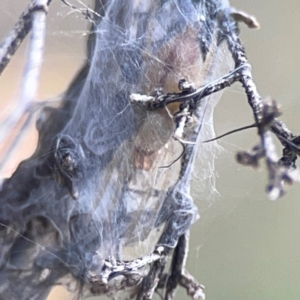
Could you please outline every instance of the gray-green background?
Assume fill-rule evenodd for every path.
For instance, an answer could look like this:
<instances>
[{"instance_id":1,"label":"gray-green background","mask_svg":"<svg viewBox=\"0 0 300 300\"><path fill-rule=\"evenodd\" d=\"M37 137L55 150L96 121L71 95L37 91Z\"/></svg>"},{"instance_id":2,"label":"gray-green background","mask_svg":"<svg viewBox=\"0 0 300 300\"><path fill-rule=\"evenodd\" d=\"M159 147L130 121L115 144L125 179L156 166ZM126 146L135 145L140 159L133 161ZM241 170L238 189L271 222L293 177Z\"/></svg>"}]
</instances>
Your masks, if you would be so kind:
<instances>
[{"instance_id":1,"label":"gray-green background","mask_svg":"<svg viewBox=\"0 0 300 300\"><path fill-rule=\"evenodd\" d=\"M207 300L280 300L284 299L295 300L300 298L300 184L289 188L286 196L275 202L269 201L264 193L267 175L263 166L259 171L237 165L234 157L237 150L252 148L257 140L254 129L223 138L220 142L224 150L216 162L217 177L216 184L219 195L210 200L201 198L196 200L201 208L201 217L192 228L190 251L187 266L189 270L206 288ZM285 1L279 0L236 0L230 2L235 6L256 16L261 25L261 30L250 30L243 26L241 36L245 45L259 91L263 97L270 95L280 102L284 113L282 118L295 133L300 133L300 84L300 2L296 0ZM69 9L60 9L60 1L54 1L50 16L50 33L47 39L47 48L40 91L40 98L51 97L63 91L81 62L84 37L81 22L72 15L68 15ZM242 89L237 85L225 93L215 112L216 132L220 134L240 126L251 124L252 116ZM1 95L1 106L6 101L16 99L22 76L21 67L25 64L23 55L21 50L0 79ZM0 28L1 38L13 24L28 1L22 0L0 0L1 11ZM32 134L18 157L27 157L34 147L36 136ZM10 161L3 174L7 176L13 169L15 162ZM176 299L188 299L184 292L179 291ZM196 168L194 184L196 199L198 189ZM55 294L52 299L62 299L61 295Z\"/></svg>"},{"instance_id":2,"label":"gray-green background","mask_svg":"<svg viewBox=\"0 0 300 300\"><path fill-rule=\"evenodd\" d=\"M191 244L187 268L205 285L207 298L213 300L279 300L286 299L293 300L300 299L300 186L296 185L288 189L287 195L275 202L269 201L264 193L267 175L264 167L257 171L237 165L234 160L235 151L252 147L257 140L255 129L225 137L220 143L225 150L216 162L218 176L216 185L220 195L211 207L203 212L201 218L192 229ZM299 134L300 130L300 83L300 2L272 0L258 1L230 1L236 7L255 15L261 24L261 30L249 30L243 26L241 36L245 45L256 83L260 92L263 97L270 95L282 105L283 119L295 133ZM217 134L221 134L236 127L252 123L252 117L242 90L236 86L226 92L216 110L215 118ZM183 294L177 299L186 299Z\"/></svg>"}]
</instances>

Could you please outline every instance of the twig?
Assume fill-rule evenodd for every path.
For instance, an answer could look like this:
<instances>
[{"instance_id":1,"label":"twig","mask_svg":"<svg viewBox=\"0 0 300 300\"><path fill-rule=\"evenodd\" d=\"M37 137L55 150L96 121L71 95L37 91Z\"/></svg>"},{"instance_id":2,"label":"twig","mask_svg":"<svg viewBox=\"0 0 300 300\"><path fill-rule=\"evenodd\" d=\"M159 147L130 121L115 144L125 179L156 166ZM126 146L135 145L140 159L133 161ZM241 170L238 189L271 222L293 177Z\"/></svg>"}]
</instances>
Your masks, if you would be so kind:
<instances>
[{"instance_id":1,"label":"twig","mask_svg":"<svg viewBox=\"0 0 300 300\"><path fill-rule=\"evenodd\" d=\"M204 286L197 283L196 282L193 277L186 272L185 267L189 245L188 246L189 240L189 233L188 231L180 237L177 245L174 251L171 267L171 275L167 277L165 300L170 300L174 297L177 286L180 285L186 289L189 296L190 296L194 299L205 299Z\"/></svg>"},{"instance_id":2,"label":"twig","mask_svg":"<svg viewBox=\"0 0 300 300\"><path fill-rule=\"evenodd\" d=\"M234 19L237 22L242 22L248 26L250 28L260 29L260 25L256 19L255 16L252 16L242 11L234 9L236 8L231 8L230 14Z\"/></svg>"},{"instance_id":3,"label":"twig","mask_svg":"<svg viewBox=\"0 0 300 300\"><path fill-rule=\"evenodd\" d=\"M1 74L20 45L24 39L30 31L32 27L32 13L37 10L43 9L47 9L49 5L52 0L48 0L50 1L45 1L44 8L38 5L32 1L25 11L24 11L16 24L14 28L5 39L1 46L0 51L0 74Z\"/></svg>"},{"instance_id":4,"label":"twig","mask_svg":"<svg viewBox=\"0 0 300 300\"><path fill-rule=\"evenodd\" d=\"M141 299L152 299L152 295L157 285L153 285L154 282L158 283L158 279L156 280L152 279L158 275L152 271L157 270L160 274L161 267L165 265L167 255L170 249L162 246L157 246L153 253L131 261L123 261L111 259L106 259L102 264L99 262L101 266L100 270L89 271L87 277L91 293L94 295L110 294L131 286L137 286L146 275L143 269L150 264L160 267L158 269L152 268L150 272L154 276L146 277L149 281L143 280L142 287L148 284L151 284L151 288L147 286L152 293L145 294L145 289L141 288L144 291L141 295ZM114 288L108 283L117 277L121 278L118 283L114 282Z\"/></svg>"},{"instance_id":5,"label":"twig","mask_svg":"<svg viewBox=\"0 0 300 300\"><path fill-rule=\"evenodd\" d=\"M137 296L136 300L151 300L156 289L158 285L166 264L168 256L170 255L172 249L169 247L164 247L164 251L162 253L161 251L161 256L160 260L155 261L151 267L151 268L147 276L143 279L141 287Z\"/></svg>"},{"instance_id":6,"label":"twig","mask_svg":"<svg viewBox=\"0 0 300 300\"><path fill-rule=\"evenodd\" d=\"M0 51L0 73L1 75L3 71L7 65L10 61L11 57L13 56L20 45L31 29L31 20L32 4L30 4L28 8L26 10L21 16L19 20L16 24L14 28L5 39L1 46Z\"/></svg>"},{"instance_id":7,"label":"twig","mask_svg":"<svg viewBox=\"0 0 300 300\"><path fill-rule=\"evenodd\" d=\"M164 94L154 97L137 94L131 94L130 98L131 102L134 102L142 105L146 108L150 110L158 109L166 106L173 103L184 103L188 101L194 101L197 105L200 101L200 100L214 93L218 92L240 80L242 69L250 69L250 64L246 63L240 65L231 72L227 74L204 86L201 86L193 91L189 92L184 91L180 93Z\"/></svg>"},{"instance_id":8,"label":"twig","mask_svg":"<svg viewBox=\"0 0 300 300\"><path fill-rule=\"evenodd\" d=\"M263 151L269 175L268 194L270 199L274 200L283 195L283 188L282 184L283 180L288 178L290 182L294 181L296 177L290 173L288 169L283 170L278 164L278 159L272 139L269 130L272 123L277 122L276 118L278 115L278 109L276 104L270 105L264 105L258 92L251 73L250 69L243 68L241 71L241 76L240 80L246 92L249 104L252 109L255 121L258 126L258 133L260 137ZM234 29L235 25L228 15L224 14L221 26L228 43L228 47L231 53L237 68L248 63L243 45L240 40L236 29ZM272 107L271 111L267 111L268 107Z\"/></svg>"},{"instance_id":9,"label":"twig","mask_svg":"<svg viewBox=\"0 0 300 300\"><path fill-rule=\"evenodd\" d=\"M181 273L181 275L179 280L179 284L186 289L188 295L192 297L193 299L198 300L204 300L205 298L204 290L204 286L200 284L199 285L193 277L193 276L189 274L185 269L182 275Z\"/></svg>"},{"instance_id":10,"label":"twig","mask_svg":"<svg viewBox=\"0 0 300 300\"><path fill-rule=\"evenodd\" d=\"M32 0L27 13L23 14L17 25L25 21L27 33L32 27L32 31L28 53L28 61L25 69L23 85L22 86L21 94L16 107L11 115L6 119L5 119L1 125L0 134L0 144L6 137L8 132L10 132L28 110L35 99L38 86L43 53L45 36L46 21L46 17L48 6L51 1L45 0ZM22 35L23 39L26 35L23 28ZM17 43L21 43L22 39L17 39ZM29 18L32 22L28 22ZM27 17L24 19L24 15Z\"/></svg>"},{"instance_id":11,"label":"twig","mask_svg":"<svg viewBox=\"0 0 300 300\"><path fill-rule=\"evenodd\" d=\"M88 277L89 277L93 285L107 285L109 281L113 279L116 275L118 276L122 275L126 277L135 274L136 276L139 272L139 270L152 263L161 259L161 253L163 250L163 246L155 250L152 254L144 256L135 260L129 261L123 261L110 259L106 259L103 264L101 268L101 274L93 274L91 271Z\"/></svg>"},{"instance_id":12,"label":"twig","mask_svg":"<svg viewBox=\"0 0 300 300\"><path fill-rule=\"evenodd\" d=\"M205 299L204 286L196 282L192 275L191 275L186 271L185 267L188 250L189 231L188 231L180 237L177 245L174 250L171 265L171 269L170 273L166 273L162 275L157 288L156 293L160 294L158 289L166 289L164 298L160 297L165 300L172 300L175 294L177 287L181 286L186 289L187 293L192 299L203 300Z\"/></svg>"}]
</instances>

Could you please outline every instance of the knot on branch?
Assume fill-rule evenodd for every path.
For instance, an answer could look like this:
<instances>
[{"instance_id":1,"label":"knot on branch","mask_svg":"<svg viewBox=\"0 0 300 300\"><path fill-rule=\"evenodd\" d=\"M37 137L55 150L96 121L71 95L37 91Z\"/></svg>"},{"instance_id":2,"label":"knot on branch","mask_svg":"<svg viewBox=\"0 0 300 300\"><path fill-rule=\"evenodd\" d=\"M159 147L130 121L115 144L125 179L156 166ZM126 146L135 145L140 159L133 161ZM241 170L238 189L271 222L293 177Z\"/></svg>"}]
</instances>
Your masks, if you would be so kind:
<instances>
[{"instance_id":1,"label":"knot on branch","mask_svg":"<svg viewBox=\"0 0 300 300\"><path fill-rule=\"evenodd\" d=\"M283 150L283 155L280 160L279 163L284 166L296 169L296 164L297 156L299 156L300 154L300 136L298 136L294 138L292 137L289 141L288 139L284 139L283 142L286 146Z\"/></svg>"},{"instance_id":2,"label":"knot on branch","mask_svg":"<svg viewBox=\"0 0 300 300\"><path fill-rule=\"evenodd\" d=\"M268 130L276 118L280 116L282 114L280 108L280 107L276 100L272 98L269 98L264 101L263 100L262 114L260 122L258 126L262 131L264 131Z\"/></svg>"},{"instance_id":3,"label":"knot on branch","mask_svg":"<svg viewBox=\"0 0 300 300\"><path fill-rule=\"evenodd\" d=\"M245 166L250 166L256 169L259 167L259 160L264 157L265 153L265 152L264 148L260 145L256 145L252 150L253 151L242 151L237 153L236 158L237 162Z\"/></svg>"},{"instance_id":4,"label":"knot on branch","mask_svg":"<svg viewBox=\"0 0 300 300\"><path fill-rule=\"evenodd\" d=\"M292 139L293 135L280 123L276 119L281 113L279 106L273 98L263 102L261 113L259 116L258 132L261 139L261 143L253 148L251 151L245 151L237 153L237 162L243 165L251 166L255 169L259 167L259 160L265 156L269 177L269 182L267 186L267 192L270 199L275 200L284 195L284 191L283 184L286 183L291 184L299 180L299 173L295 170L296 166L295 163L299 149L297 145L300 141L297 137ZM278 159L272 139L269 130L272 130L278 137L281 142L286 146L283 151L283 158Z\"/></svg>"}]
</instances>

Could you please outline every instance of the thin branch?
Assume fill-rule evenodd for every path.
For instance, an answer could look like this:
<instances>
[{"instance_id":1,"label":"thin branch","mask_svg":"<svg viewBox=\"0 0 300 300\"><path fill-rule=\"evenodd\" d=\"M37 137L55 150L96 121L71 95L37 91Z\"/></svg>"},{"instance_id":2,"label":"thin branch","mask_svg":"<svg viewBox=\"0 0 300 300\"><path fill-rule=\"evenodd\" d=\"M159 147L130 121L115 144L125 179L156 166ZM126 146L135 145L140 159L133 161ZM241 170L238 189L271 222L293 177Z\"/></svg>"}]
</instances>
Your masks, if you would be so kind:
<instances>
[{"instance_id":1,"label":"thin branch","mask_svg":"<svg viewBox=\"0 0 300 300\"><path fill-rule=\"evenodd\" d=\"M186 289L188 295L192 297L192 299L199 300L204 300L205 298L204 290L204 286L200 284L197 283L193 276L189 274L185 269L182 275L181 273L181 275L179 280L179 284Z\"/></svg>"},{"instance_id":2,"label":"thin branch","mask_svg":"<svg viewBox=\"0 0 300 300\"><path fill-rule=\"evenodd\" d=\"M252 109L255 121L258 126L258 135L260 136L262 151L260 149L257 153L254 153L254 157L249 156L256 164L258 160L263 152L265 158L269 176L269 182L267 190L270 199L274 200L283 195L283 181L286 180L291 183L292 182L300 179L288 168L282 168L278 163L279 157L278 159L269 129L272 128L272 123L277 123L276 117L279 115L279 110L277 104L273 100L271 104L264 104L262 101L255 84L250 69L242 67L240 80L246 92L249 104ZM235 62L236 68L243 66L248 63L244 48L241 42L237 31L233 22L228 16L224 14L221 26L223 33L226 37L229 49ZM281 131L288 128L281 126ZM290 131L285 134L290 136Z\"/></svg>"},{"instance_id":3,"label":"thin branch","mask_svg":"<svg viewBox=\"0 0 300 300\"><path fill-rule=\"evenodd\" d=\"M243 11L237 10L235 8L231 8L230 14L236 22L242 22L250 28L260 29L260 25L259 23L256 19L255 16L252 16Z\"/></svg>"},{"instance_id":4,"label":"thin branch","mask_svg":"<svg viewBox=\"0 0 300 300\"><path fill-rule=\"evenodd\" d=\"M172 300L175 294L176 290L178 286L185 288L187 293L192 299L203 300L205 299L204 286L200 284L195 280L193 276L188 273L185 268L188 251L189 231L179 237L178 244L174 250L171 264L171 268L170 273L165 273L161 278L157 288L158 289L166 289L164 300ZM156 290L157 294L160 291Z\"/></svg>"},{"instance_id":5,"label":"thin branch","mask_svg":"<svg viewBox=\"0 0 300 300\"><path fill-rule=\"evenodd\" d=\"M186 232L185 234L179 237L178 243L174 251L172 259L171 266L170 276L167 277L166 288L165 296L165 300L172 300L176 290L179 283L180 277L185 267L188 250L188 240L189 232Z\"/></svg>"},{"instance_id":6,"label":"thin branch","mask_svg":"<svg viewBox=\"0 0 300 300\"><path fill-rule=\"evenodd\" d=\"M131 94L130 98L131 102L134 102L141 105L150 110L153 110L161 108L173 103L184 103L191 100L198 104L200 100L214 93L218 92L240 80L242 71L244 69L250 69L250 63L246 63L239 66L229 73L204 86L200 86L199 88L192 91L184 91L180 93L174 93L162 94L155 97L137 94Z\"/></svg>"},{"instance_id":7,"label":"thin branch","mask_svg":"<svg viewBox=\"0 0 300 300\"><path fill-rule=\"evenodd\" d=\"M1 46L0 51L0 73L1 75L3 71L10 61L11 57L13 56L20 45L31 29L31 23L32 25L31 18L32 8L32 4L29 5L29 6L19 19L14 28L5 39Z\"/></svg>"},{"instance_id":8,"label":"thin branch","mask_svg":"<svg viewBox=\"0 0 300 300\"><path fill-rule=\"evenodd\" d=\"M162 250L161 253L161 258L153 263L149 272L142 282L141 287L137 296L136 300L151 300L156 289L162 276L167 260L167 259L170 254L172 250L170 247L165 247L163 252Z\"/></svg>"},{"instance_id":9,"label":"thin branch","mask_svg":"<svg viewBox=\"0 0 300 300\"><path fill-rule=\"evenodd\" d=\"M89 271L88 275L88 279L91 291L93 295L100 295L115 292L122 290L131 286L135 286L139 284L146 274L142 270L147 266L151 264L156 264L160 265L160 262L165 260L165 247L161 246L157 246L152 254L144 256L135 260L129 261L123 261L111 259L107 259L101 264L100 262L101 267L100 270L93 271ZM111 286L110 281L116 279L116 277L120 278L118 283L114 282L114 287ZM146 297L141 299L147 299Z\"/></svg>"},{"instance_id":10,"label":"thin branch","mask_svg":"<svg viewBox=\"0 0 300 300\"><path fill-rule=\"evenodd\" d=\"M24 13L16 26L17 28L20 23L24 25L26 29L21 30L23 39L31 28L32 31L28 52L28 59L24 74L24 79L19 100L12 114L6 119L5 119L1 125L0 134L0 144L7 136L8 132L11 132L12 130L22 117L30 108L35 99L38 87L44 47L46 23L46 17L48 6L51 1L47 0L32 0L27 13ZM22 39L18 39L12 44L21 43ZM26 18L24 20L24 14Z\"/></svg>"},{"instance_id":11,"label":"thin branch","mask_svg":"<svg viewBox=\"0 0 300 300\"><path fill-rule=\"evenodd\" d=\"M34 2L36 1L32 1L25 11L24 11L16 24L14 28L4 40L1 46L0 51L0 74L1 74L10 61L11 58L15 53L25 38L32 28L32 13L37 10L43 10L47 11L49 5L52 0L42 1L46 4L41 5Z\"/></svg>"},{"instance_id":12,"label":"thin branch","mask_svg":"<svg viewBox=\"0 0 300 300\"><path fill-rule=\"evenodd\" d=\"M152 254L144 256L135 260L129 261L123 261L111 259L106 259L102 266L101 274L90 274L91 281L105 284L109 283L107 282L116 276L113 275L115 274L126 276L138 271L142 268L160 259L161 259L161 252L163 251L163 247L158 247Z\"/></svg>"}]
</instances>

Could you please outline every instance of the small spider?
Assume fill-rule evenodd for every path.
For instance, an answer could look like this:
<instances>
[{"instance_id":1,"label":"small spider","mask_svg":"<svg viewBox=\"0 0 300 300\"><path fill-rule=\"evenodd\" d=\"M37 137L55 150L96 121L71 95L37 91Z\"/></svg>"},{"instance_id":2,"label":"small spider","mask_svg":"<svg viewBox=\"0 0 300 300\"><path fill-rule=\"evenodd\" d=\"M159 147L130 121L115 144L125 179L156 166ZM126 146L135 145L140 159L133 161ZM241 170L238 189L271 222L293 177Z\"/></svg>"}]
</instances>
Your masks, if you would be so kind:
<instances>
[{"instance_id":1,"label":"small spider","mask_svg":"<svg viewBox=\"0 0 300 300\"><path fill-rule=\"evenodd\" d=\"M55 143L54 156L56 168L56 175L59 182L67 187L71 197L75 200L78 198L79 194L78 188L75 183L79 177L80 173L82 169L80 166L80 162L83 155L83 152L80 146L76 146L75 141L69 136L65 135L61 135L56 139ZM80 147L80 151L78 151L78 147Z\"/></svg>"}]
</instances>

